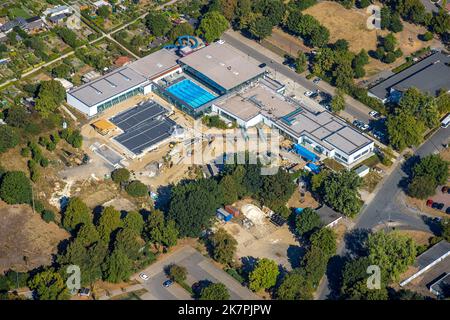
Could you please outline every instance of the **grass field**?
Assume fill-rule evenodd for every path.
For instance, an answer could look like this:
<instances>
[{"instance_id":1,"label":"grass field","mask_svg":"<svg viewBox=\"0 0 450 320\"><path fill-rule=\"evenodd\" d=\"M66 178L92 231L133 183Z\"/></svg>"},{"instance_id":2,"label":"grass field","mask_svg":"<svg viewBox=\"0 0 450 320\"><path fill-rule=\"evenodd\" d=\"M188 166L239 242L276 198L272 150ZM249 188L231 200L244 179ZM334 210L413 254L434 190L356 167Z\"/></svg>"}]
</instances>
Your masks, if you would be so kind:
<instances>
[{"instance_id":1,"label":"grass field","mask_svg":"<svg viewBox=\"0 0 450 320\"><path fill-rule=\"evenodd\" d=\"M21 17L27 19L31 17L31 15L24 9L20 7L15 7L8 10L9 15L14 18Z\"/></svg>"},{"instance_id":2,"label":"grass field","mask_svg":"<svg viewBox=\"0 0 450 320\"><path fill-rule=\"evenodd\" d=\"M334 42L339 39L344 39L349 42L351 51L358 52L363 48L367 51L376 49L378 41L377 37L386 35L390 32L386 30L368 30L366 26L367 19L371 15L364 9L346 9L336 2L323 1L305 10L304 13L314 16L323 25L329 29L330 33L330 42ZM397 66L401 64L405 61L405 57L418 50L428 46L435 47L442 47L439 41L435 40L424 42L418 39L418 36L427 30L423 27L417 26L403 21L404 31L394 34L398 41L399 46L403 53L403 57L396 60L393 64L388 65L378 60L370 58L370 63L366 67L367 76L369 77L383 70Z\"/></svg>"}]
</instances>

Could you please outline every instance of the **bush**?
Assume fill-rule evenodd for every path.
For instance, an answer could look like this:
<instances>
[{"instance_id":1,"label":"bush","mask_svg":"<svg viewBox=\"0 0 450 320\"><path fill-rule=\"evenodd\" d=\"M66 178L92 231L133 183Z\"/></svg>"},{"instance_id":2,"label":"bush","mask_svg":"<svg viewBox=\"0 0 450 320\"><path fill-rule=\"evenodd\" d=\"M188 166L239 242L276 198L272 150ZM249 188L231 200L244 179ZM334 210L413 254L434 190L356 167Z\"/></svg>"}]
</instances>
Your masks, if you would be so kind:
<instances>
[{"instance_id":1,"label":"bush","mask_svg":"<svg viewBox=\"0 0 450 320\"><path fill-rule=\"evenodd\" d=\"M245 279L240 275L236 269L230 268L225 270L227 271L226 272L237 281L242 284L243 283L245 282Z\"/></svg>"},{"instance_id":2,"label":"bush","mask_svg":"<svg viewBox=\"0 0 450 320\"><path fill-rule=\"evenodd\" d=\"M19 171L12 171L6 173L3 177L0 186L0 198L4 201L9 204L24 204L22 203L30 204L32 196L32 191L30 181L23 172Z\"/></svg>"},{"instance_id":3,"label":"bush","mask_svg":"<svg viewBox=\"0 0 450 320\"><path fill-rule=\"evenodd\" d=\"M40 162L40 165L45 168L46 166L47 168L49 164L49 160L46 158L42 158Z\"/></svg>"},{"instance_id":4,"label":"bush","mask_svg":"<svg viewBox=\"0 0 450 320\"><path fill-rule=\"evenodd\" d=\"M34 203L34 210L39 213L43 213L43 212L45 209L44 205L41 201L37 200L35 200Z\"/></svg>"},{"instance_id":5,"label":"bush","mask_svg":"<svg viewBox=\"0 0 450 320\"><path fill-rule=\"evenodd\" d=\"M48 223L54 221L55 217L55 215L53 211L49 210L43 210L42 215L42 219L46 222Z\"/></svg>"},{"instance_id":6,"label":"bush","mask_svg":"<svg viewBox=\"0 0 450 320\"><path fill-rule=\"evenodd\" d=\"M22 148L21 152L21 156L25 157L29 157L31 155L31 151L30 148L26 147Z\"/></svg>"},{"instance_id":7,"label":"bush","mask_svg":"<svg viewBox=\"0 0 450 320\"><path fill-rule=\"evenodd\" d=\"M111 177L114 182L119 184L125 182L127 182L130 178L130 171L125 168L120 168L115 170L111 173Z\"/></svg>"},{"instance_id":8,"label":"bush","mask_svg":"<svg viewBox=\"0 0 450 320\"><path fill-rule=\"evenodd\" d=\"M421 40L424 41L429 41L433 39L433 33L432 33L428 31L426 32L420 36Z\"/></svg>"},{"instance_id":9,"label":"bush","mask_svg":"<svg viewBox=\"0 0 450 320\"><path fill-rule=\"evenodd\" d=\"M16 129L8 125L1 125L0 128L0 153L6 152L7 150L15 147L19 142L19 137L18 133Z\"/></svg>"},{"instance_id":10,"label":"bush","mask_svg":"<svg viewBox=\"0 0 450 320\"><path fill-rule=\"evenodd\" d=\"M187 274L187 270L185 267L173 264L169 268L168 274L171 280L181 284L182 283L186 280Z\"/></svg>"},{"instance_id":11,"label":"bush","mask_svg":"<svg viewBox=\"0 0 450 320\"><path fill-rule=\"evenodd\" d=\"M137 180L134 181L130 182L126 187L125 189L128 194L134 197L142 197L148 194L148 189L146 185L141 182Z\"/></svg>"}]
</instances>

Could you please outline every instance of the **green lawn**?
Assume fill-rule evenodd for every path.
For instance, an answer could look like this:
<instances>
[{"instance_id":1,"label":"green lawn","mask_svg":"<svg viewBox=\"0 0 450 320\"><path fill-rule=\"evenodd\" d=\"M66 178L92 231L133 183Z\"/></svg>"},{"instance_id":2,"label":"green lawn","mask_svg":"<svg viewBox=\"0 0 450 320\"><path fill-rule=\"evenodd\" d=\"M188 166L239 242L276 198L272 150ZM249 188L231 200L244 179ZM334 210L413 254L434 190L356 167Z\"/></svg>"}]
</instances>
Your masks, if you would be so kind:
<instances>
[{"instance_id":1,"label":"green lawn","mask_svg":"<svg viewBox=\"0 0 450 320\"><path fill-rule=\"evenodd\" d=\"M14 18L21 17L27 19L31 17L31 16L25 9L17 7L13 7L8 10L8 14L12 17Z\"/></svg>"}]
</instances>

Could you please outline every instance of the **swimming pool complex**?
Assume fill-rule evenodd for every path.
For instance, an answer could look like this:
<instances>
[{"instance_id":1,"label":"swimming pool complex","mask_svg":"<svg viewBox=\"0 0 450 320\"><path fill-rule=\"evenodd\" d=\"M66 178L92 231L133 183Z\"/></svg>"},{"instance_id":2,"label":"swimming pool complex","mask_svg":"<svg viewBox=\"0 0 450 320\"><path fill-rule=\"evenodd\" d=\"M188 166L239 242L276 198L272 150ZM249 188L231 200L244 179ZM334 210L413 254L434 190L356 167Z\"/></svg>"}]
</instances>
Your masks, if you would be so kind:
<instances>
[{"instance_id":1,"label":"swimming pool complex","mask_svg":"<svg viewBox=\"0 0 450 320\"><path fill-rule=\"evenodd\" d=\"M204 89L189 79L185 79L167 88L166 90L180 99L184 101L188 104L194 108L197 108L212 100L216 98L216 96L209 92Z\"/></svg>"}]
</instances>

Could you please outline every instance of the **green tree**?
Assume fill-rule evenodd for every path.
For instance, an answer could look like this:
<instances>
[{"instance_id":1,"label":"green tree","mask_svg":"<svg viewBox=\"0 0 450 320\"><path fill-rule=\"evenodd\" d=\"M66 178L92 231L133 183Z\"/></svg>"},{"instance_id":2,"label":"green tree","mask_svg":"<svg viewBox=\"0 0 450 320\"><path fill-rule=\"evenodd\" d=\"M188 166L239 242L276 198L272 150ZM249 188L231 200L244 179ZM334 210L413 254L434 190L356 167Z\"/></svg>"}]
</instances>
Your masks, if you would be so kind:
<instances>
[{"instance_id":1,"label":"green tree","mask_svg":"<svg viewBox=\"0 0 450 320\"><path fill-rule=\"evenodd\" d=\"M268 289L274 286L276 282L279 272L278 266L275 261L265 258L261 258L257 263L253 271L249 275L249 288L254 291L258 291L262 289Z\"/></svg>"},{"instance_id":2,"label":"green tree","mask_svg":"<svg viewBox=\"0 0 450 320\"><path fill-rule=\"evenodd\" d=\"M97 15L103 18L104 19L108 19L111 13L109 6L105 5L104 5L97 9Z\"/></svg>"},{"instance_id":3,"label":"green tree","mask_svg":"<svg viewBox=\"0 0 450 320\"><path fill-rule=\"evenodd\" d=\"M195 31L191 24L187 23L182 23L173 27L170 31L168 35L169 39L171 39L173 42L181 36L186 35L194 35Z\"/></svg>"},{"instance_id":4,"label":"green tree","mask_svg":"<svg viewBox=\"0 0 450 320\"><path fill-rule=\"evenodd\" d=\"M200 296L200 300L228 300L230 299L230 295L228 290L224 284L220 283L213 283L208 286L202 289Z\"/></svg>"},{"instance_id":5,"label":"green tree","mask_svg":"<svg viewBox=\"0 0 450 320\"><path fill-rule=\"evenodd\" d=\"M408 186L408 195L415 198L422 199L426 199L429 197L434 195L436 191L436 186L435 182L433 178L429 176L417 176L412 179Z\"/></svg>"},{"instance_id":6,"label":"green tree","mask_svg":"<svg viewBox=\"0 0 450 320\"><path fill-rule=\"evenodd\" d=\"M232 175L225 175L221 180L219 184L219 186L220 192L223 198L223 204L228 205L226 204L231 204L235 203L238 199L238 188L236 183Z\"/></svg>"},{"instance_id":7,"label":"green tree","mask_svg":"<svg viewBox=\"0 0 450 320\"><path fill-rule=\"evenodd\" d=\"M320 217L314 209L310 208L305 208L301 213L296 216L296 231L302 236L310 234L312 232L318 228L320 228L322 224Z\"/></svg>"},{"instance_id":8,"label":"green tree","mask_svg":"<svg viewBox=\"0 0 450 320\"><path fill-rule=\"evenodd\" d=\"M184 267L179 265L173 264L169 266L168 273L170 279L178 283L182 283L186 280L187 276L187 269Z\"/></svg>"},{"instance_id":9,"label":"green tree","mask_svg":"<svg viewBox=\"0 0 450 320\"><path fill-rule=\"evenodd\" d=\"M386 233L382 231L372 234L370 234L367 241L367 245L369 252L369 259L371 264L378 265L389 277L391 281L396 281L401 274L406 271L409 266L413 264L416 256L416 247L414 241L408 237L395 232L391 233Z\"/></svg>"},{"instance_id":10,"label":"green tree","mask_svg":"<svg viewBox=\"0 0 450 320\"><path fill-rule=\"evenodd\" d=\"M50 268L38 273L30 279L28 284L30 289L34 290L39 300L67 300L70 296L66 285L64 280L60 274L56 272L53 268Z\"/></svg>"},{"instance_id":11,"label":"green tree","mask_svg":"<svg viewBox=\"0 0 450 320\"><path fill-rule=\"evenodd\" d=\"M310 36L309 41L308 39L308 44L313 47L321 47L325 46L328 42L330 37L330 33L328 29L321 25L315 29Z\"/></svg>"},{"instance_id":12,"label":"green tree","mask_svg":"<svg viewBox=\"0 0 450 320\"><path fill-rule=\"evenodd\" d=\"M140 237L134 230L128 229L120 229L117 233L114 243L114 249L119 250L125 253L131 261L136 260L139 256L139 250L144 246L144 242Z\"/></svg>"},{"instance_id":13,"label":"green tree","mask_svg":"<svg viewBox=\"0 0 450 320\"><path fill-rule=\"evenodd\" d=\"M329 257L333 256L336 252L337 247L336 244L336 235L334 231L330 228L325 227L318 230L312 234L310 238L311 246L319 248L325 255Z\"/></svg>"},{"instance_id":14,"label":"green tree","mask_svg":"<svg viewBox=\"0 0 450 320\"><path fill-rule=\"evenodd\" d=\"M358 213L361 208L362 204L358 191L358 189L361 185L362 181L360 177L353 171L342 170L343 171L332 173L324 180L323 185L324 201L333 208L347 216L353 217Z\"/></svg>"},{"instance_id":15,"label":"green tree","mask_svg":"<svg viewBox=\"0 0 450 320\"><path fill-rule=\"evenodd\" d=\"M299 51L298 54L298 56L295 62L296 70L297 73L301 73L305 71L307 66L308 59L304 52L303 51Z\"/></svg>"},{"instance_id":16,"label":"green tree","mask_svg":"<svg viewBox=\"0 0 450 320\"><path fill-rule=\"evenodd\" d=\"M435 186L442 185L446 183L448 178L448 162L444 160L437 154L432 154L422 158L413 168L413 174L416 178L416 176L430 176L433 180Z\"/></svg>"},{"instance_id":17,"label":"green tree","mask_svg":"<svg viewBox=\"0 0 450 320\"><path fill-rule=\"evenodd\" d=\"M131 275L133 270L132 261L128 257L126 253L119 249L114 249L112 253L108 256L107 256L105 261L103 265L103 270L104 280L109 282L116 283L126 280L128 280Z\"/></svg>"},{"instance_id":18,"label":"green tree","mask_svg":"<svg viewBox=\"0 0 450 320\"><path fill-rule=\"evenodd\" d=\"M148 189L146 185L141 182L137 180L133 180L135 181L131 181L125 188L126 192L130 195L134 197L143 197L147 195L148 193Z\"/></svg>"},{"instance_id":19,"label":"green tree","mask_svg":"<svg viewBox=\"0 0 450 320\"><path fill-rule=\"evenodd\" d=\"M116 231L118 228L122 227L122 221L120 217L120 212L113 207L109 206L104 208L98 221L97 229L100 237L104 242L109 242L110 238L112 232Z\"/></svg>"},{"instance_id":20,"label":"green tree","mask_svg":"<svg viewBox=\"0 0 450 320\"><path fill-rule=\"evenodd\" d=\"M19 171L11 171L3 174L0 184L0 198L5 202L9 204L30 204L32 199L32 190L31 186L30 181L23 172Z\"/></svg>"},{"instance_id":21,"label":"green tree","mask_svg":"<svg viewBox=\"0 0 450 320\"><path fill-rule=\"evenodd\" d=\"M66 208L62 216L62 224L66 229L71 231L76 229L81 223L87 225L91 223L92 219L91 213L89 209L85 203L78 197L75 197L70 199Z\"/></svg>"},{"instance_id":22,"label":"green tree","mask_svg":"<svg viewBox=\"0 0 450 320\"><path fill-rule=\"evenodd\" d=\"M128 169L124 168L118 168L120 169L116 169L111 173L111 177L114 182L120 184L124 182L127 182L130 178L130 173Z\"/></svg>"},{"instance_id":23,"label":"green tree","mask_svg":"<svg viewBox=\"0 0 450 320\"><path fill-rule=\"evenodd\" d=\"M50 80L48 81L42 81L39 87L38 94L35 103L35 109L39 112L46 117L55 112L56 110L64 100L66 95L66 91L60 82L55 80Z\"/></svg>"},{"instance_id":24,"label":"green tree","mask_svg":"<svg viewBox=\"0 0 450 320\"><path fill-rule=\"evenodd\" d=\"M10 126L6 125L1 125L0 128L0 154L5 152L10 149L13 148L18 145L19 141L19 135L16 129Z\"/></svg>"},{"instance_id":25,"label":"green tree","mask_svg":"<svg viewBox=\"0 0 450 320\"><path fill-rule=\"evenodd\" d=\"M389 139L390 144L396 149L400 151L404 149L409 146L416 146L420 144L423 139L423 135L426 129L424 123L409 113L407 112L402 112L395 115L389 115L387 122L387 128Z\"/></svg>"},{"instance_id":26,"label":"green tree","mask_svg":"<svg viewBox=\"0 0 450 320\"><path fill-rule=\"evenodd\" d=\"M133 211L129 211L123 220L123 228L133 230L136 234L140 235L142 232L144 228L145 223L143 218L141 214L139 212Z\"/></svg>"},{"instance_id":27,"label":"green tree","mask_svg":"<svg viewBox=\"0 0 450 320\"><path fill-rule=\"evenodd\" d=\"M233 262L233 259L237 249L237 241L224 229L221 228L212 235L210 239L210 243L212 250L212 255L213 259L223 264L229 264Z\"/></svg>"},{"instance_id":28,"label":"green tree","mask_svg":"<svg viewBox=\"0 0 450 320\"><path fill-rule=\"evenodd\" d=\"M179 231L181 237L198 237L202 231L209 226L216 210L222 202L216 181L211 179L202 179L195 181L186 183L182 183L172 188L171 197L168 215L168 220L174 220Z\"/></svg>"},{"instance_id":29,"label":"green tree","mask_svg":"<svg viewBox=\"0 0 450 320\"><path fill-rule=\"evenodd\" d=\"M437 106L436 99L427 94L424 94L417 89L413 87L407 90L403 94L401 98L395 111L397 113L404 112L408 112L415 116L416 118L421 120L428 128L432 128L436 127L439 123L439 114Z\"/></svg>"},{"instance_id":30,"label":"green tree","mask_svg":"<svg viewBox=\"0 0 450 320\"><path fill-rule=\"evenodd\" d=\"M197 30L197 34L201 36L208 42L212 42L217 39L229 28L229 24L227 20L223 15L216 11L212 11L214 12L209 12L204 15Z\"/></svg>"},{"instance_id":31,"label":"green tree","mask_svg":"<svg viewBox=\"0 0 450 320\"><path fill-rule=\"evenodd\" d=\"M310 281L306 277L304 273L299 269L295 269L285 276L277 290L276 294L278 299L283 300L313 300L313 293L314 289Z\"/></svg>"},{"instance_id":32,"label":"green tree","mask_svg":"<svg viewBox=\"0 0 450 320\"><path fill-rule=\"evenodd\" d=\"M261 16L251 22L250 25L249 30L251 35L255 38L261 41L262 40L271 35L273 26L269 17Z\"/></svg>"},{"instance_id":33,"label":"green tree","mask_svg":"<svg viewBox=\"0 0 450 320\"><path fill-rule=\"evenodd\" d=\"M155 210L150 213L148 218L148 222L145 227L147 238L152 242L156 244L158 248L162 245L162 246L169 247L174 245L177 243L178 235L178 231L173 220L165 221L163 212L159 210Z\"/></svg>"},{"instance_id":34,"label":"green tree","mask_svg":"<svg viewBox=\"0 0 450 320\"><path fill-rule=\"evenodd\" d=\"M336 95L334 96L333 97L331 101L331 109L333 112L337 112L341 111L345 109L345 103L344 94L343 90L339 89L336 90Z\"/></svg>"},{"instance_id":35,"label":"green tree","mask_svg":"<svg viewBox=\"0 0 450 320\"><path fill-rule=\"evenodd\" d=\"M171 23L169 19L165 13L156 11L149 13L145 18L145 25L154 36L158 37L166 35L168 31L169 31L171 27Z\"/></svg>"}]
</instances>

